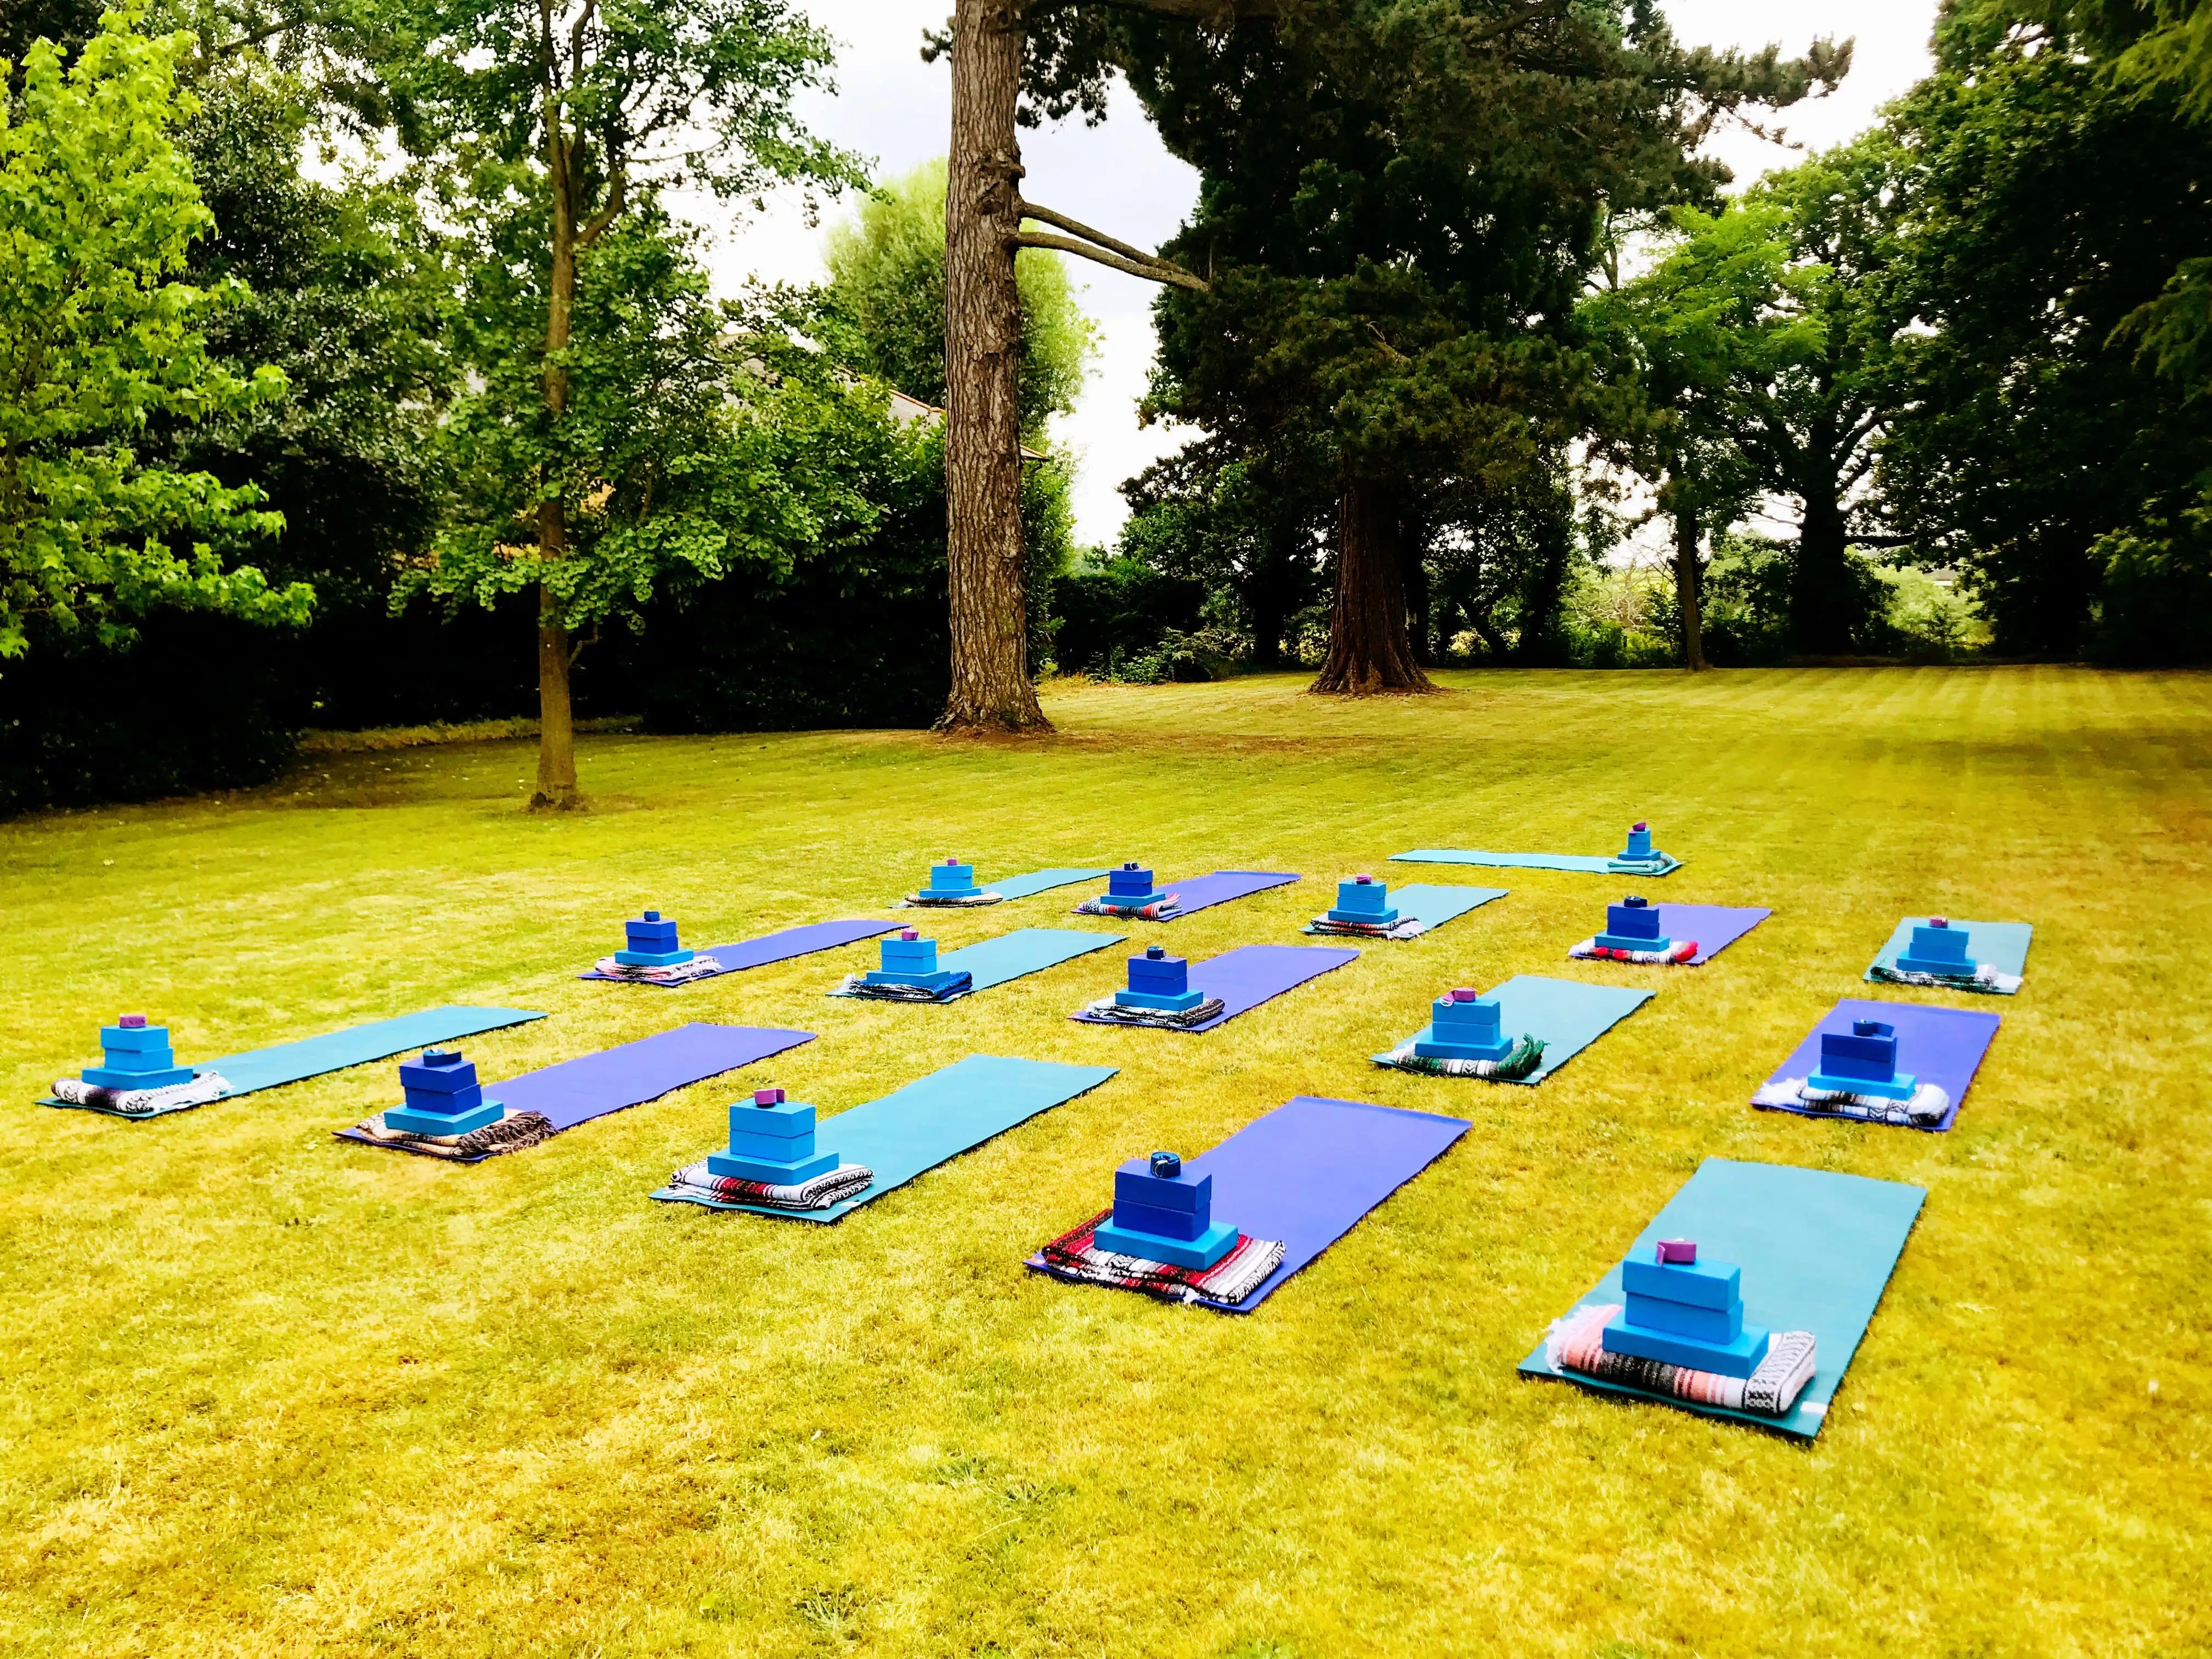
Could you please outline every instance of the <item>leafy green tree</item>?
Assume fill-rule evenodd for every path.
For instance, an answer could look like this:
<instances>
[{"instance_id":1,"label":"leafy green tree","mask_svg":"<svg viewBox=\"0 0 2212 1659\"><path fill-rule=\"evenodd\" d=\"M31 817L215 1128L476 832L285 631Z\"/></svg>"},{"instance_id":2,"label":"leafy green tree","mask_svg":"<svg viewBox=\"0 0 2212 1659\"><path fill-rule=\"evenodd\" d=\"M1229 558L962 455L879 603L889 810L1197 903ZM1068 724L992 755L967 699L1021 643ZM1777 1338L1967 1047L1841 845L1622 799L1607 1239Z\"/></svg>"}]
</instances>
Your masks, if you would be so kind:
<instances>
[{"instance_id":1,"label":"leafy green tree","mask_svg":"<svg viewBox=\"0 0 2212 1659\"><path fill-rule=\"evenodd\" d=\"M211 476L147 464L139 451L151 422L201 422L282 397L283 378L271 368L240 377L210 361L202 328L242 295L234 283L201 289L179 280L191 244L210 222L169 131L191 101L178 95L173 70L183 41L137 35L129 14L111 14L69 68L49 43L33 43L19 69L0 64L0 658L21 655L33 617L64 632L88 626L110 644L130 639L130 619L159 605L205 607L269 623L304 621L314 596L304 584L273 589L254 566L224 567L222 553L282 527L250 485L228 489Z\"/></svg>"}]
</instances>

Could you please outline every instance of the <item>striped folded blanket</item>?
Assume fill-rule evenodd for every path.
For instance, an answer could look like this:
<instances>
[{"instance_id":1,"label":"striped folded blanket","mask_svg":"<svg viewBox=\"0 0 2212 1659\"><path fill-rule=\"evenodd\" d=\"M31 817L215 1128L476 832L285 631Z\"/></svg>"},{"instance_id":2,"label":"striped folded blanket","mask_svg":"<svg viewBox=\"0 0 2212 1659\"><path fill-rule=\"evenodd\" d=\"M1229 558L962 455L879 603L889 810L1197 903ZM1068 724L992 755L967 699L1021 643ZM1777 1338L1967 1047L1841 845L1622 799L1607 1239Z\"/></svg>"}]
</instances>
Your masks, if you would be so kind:
<instances>
[{"instance_id":1,"label":"striped folded blanket","mask_svg":"<svg viewBox=\"0 0 2212 1659\"><path fill-rule=\"evenodd\" d=\"M1044 1246L1039 1255L1047 1270L1068 1280L1134 1290L1179 1303L1233 1306L1256 1290L1283 1261L1285 1243L1241 1235L1229 1254L1210 1269L1193 1269L1097 1249L1092 1242L1096 1228L1113 1215L1110 1207Z\"/></svg>"},{"instance_id":2,"label":"striped folded blanket","mask_svg":"<svg viewBox=\"0 0 2212 1659\"><path fill-rule=\"evenodd\" d=\"M1340 922L1322 915L1315 918L1303 931L1309 934L1371 938L1400 940L1413 939L1428 930L1428 924L1415 917L1405 917L1390 925Z\"/></svg>"},{"instance_id":3,"label":"striped folded blanket","mask_svg":"<svg viewBox=\"0 0 2212 1659\"><path fill-rule=\"evenodd\" d=\"M949 1001L972 990L972 975L962 971L953 982L936 991L909 985L867 985L860 974L849 974L828 994L870 1000L915 1003L935 1003Z\"/></svg>"},{"instance_id":4,"label":"striped folded blanket","mask_svg":"<svg viewBox=\"0 0 2212 1659\"><path fill-rule=\"evenodd\" d=\"M1540 1066L1547 1044L1531 1035L1523 1034L1506 1058L1498 1061L1427 1058L1415 1054L1413 1039L1409 1039L1378 1059L1377 1063L1396 1069L1435 1076L1472 1077L1516 1082L1531 1075Z\"/></svg>"},{"instance_id":5,"label":"striped folded blanket","mask_svg":"<svg viewBox=\"0 0 2212 1659\"><path fill-rule=\"evenodd\" d=\"M1666 951L1626 951L1598 945L1594 935L1571 948L1569 954L1571 958L1607 960L1640 965L1677 965L1689 963L1698 951L1698 942L1692 940L1672 941Z\"/></svg>"},{"instance_id":6,"label":"striped folded blanket","mask_svg":"<svg viewBox=\"0 0 2212 1659\"><path fill-rule=\"evenodd\" d=\"M1085 1005L1082 1014L1115 1024L1164 1029L1183 1029L1206 1023L1223 1014L1225 1005L1219 998L1209 998L1188 1011L1176 1012L1127 1007L1118 1004L1111 995Z\"/></svg>"},{"instance_id":7,"label":"striped folded blanket","mask_svg":"<svg viewBox=\"0 0 2212 1659\"><path fill-rule=\"evenodd\" d=\"M355 1126L357 1133L374 1144L430 1157L453 1160L471 1160L526 1149L550 1139L556 1132L547 1117L534 1111L508 1110L501 1120L460 1136L430 1136L387 1128L380 1114Z\"/></svg>"},{"instance_id":8,"label":"striped folded blanket","mask_svg":"<svg viewBox=\"0 0 2212 1659\"><path fill-rule=\"evenodd\" d=\"M947 897L933 896L923 890L910 894L902 898L901 908L974 908L1004 902L1004 896L997 892L986 890L974 896L961 897Z\"/></svg>"},{"instance_id":9,"label":"striped folded blanket","mask_svg":"<svg viewBox=\"0 0 2212 1659\"><path fill-rule=\"evenodd\" d=\"M1139 907L1116 905L1097 897L1086 900L1074 907L1071 914L1109 916L1124 919L1161 921L1170 919L1177 914L1179 894L1170 893L1152 903Z\"/></svg>"},{"instance_id":10,"label":"striped folded blanket","mask_svg":"<svg viewBox=\"0 0 2212 1659\"><path fill-rule=\"evenodd\" d=\"M1893 965L1876 963L1869 970L1869 978L1879 982L1992 994L2016 995L2024 982L2024 976L2006 972L1990 963L1978 963L1970 975L1954 975L1903 970Z\"/></svg>"},{"instance_id":11,"label":"striped folded blanket","mask_svg":"<svg viewBox=\"0 0 2212 1659\"><path fill-rule=\"evenodd\" d=\"M605 978L665 985L680 984L698 978L720 974L724 969L717 958L701 952L687 963L658 967L642 967L620 963L612 955L600 959L594 965L593 972Z\"/></svg>"},{"instance_id":12,"label":"striped folded blanket","mask_svg":"<svg viewBox=\"0 0 2212 1659\"><path fill-rule=\"evenodd\" d=\"M1762 1085L1752 1098L1754 1106L1799 1109L1864 1121L1906 1125L1929 1125L1942 1121L1951 1104L1947 1091L1930 1082L1919 1082L1910 1099L1899 1101L1883 1097L1814 1089L1805 1079L1788 1079Z\"/></svg>"},{"instance_id":13,"label":"striped folded blanket","mask_svg":"<svg viewBox=\"0 0 2212 1659\"><path fill-rule=\"evenodd\" d=\"M1787 1414L1815 1373L1815 1337L1809 1331L1773 1332L1766 1357L1749 1378L1730 1377L1655 1360L1607 1352L1602 1347L1602 1330L1622 1309L1614 1304L1581 1306L1553 1324L1545 1343L1547 1359L1554 1368L1579 1372L1605 1382L1724 1408L1778 1417Z\"/></svg>"},{"instance_id":14,"label":"striped folded blanket","mask_svg":"<svg viewBox=\"0 0 2212 1659\"><path fill-rule=\"evenodd\" d=\"M795 1212L824 1209L865 1190L875 1179L872 1170L860 1164L845 1164L799 1184L774 1184L714 1175L703 1159L673 1171L668 1187L676 1196L727 1204L744 1204Z\"/></svg>"},{"instance_id":15,"label":"striped folded blanket","mask_svg":"<svg viewBox=\"0 0 2212 1659\"><path fill-rule=\"evenodd\" d=\"M220 1074L209 1071L185 1082L149 1090L118 1091L90 1085L79 1079L58 1079L51 1087L53 1097L72 1106L92 1108L127 1116L149 1115L185 1107L210 1103L230 1093L230 1086Z\"/></svg>"}]
</instances>

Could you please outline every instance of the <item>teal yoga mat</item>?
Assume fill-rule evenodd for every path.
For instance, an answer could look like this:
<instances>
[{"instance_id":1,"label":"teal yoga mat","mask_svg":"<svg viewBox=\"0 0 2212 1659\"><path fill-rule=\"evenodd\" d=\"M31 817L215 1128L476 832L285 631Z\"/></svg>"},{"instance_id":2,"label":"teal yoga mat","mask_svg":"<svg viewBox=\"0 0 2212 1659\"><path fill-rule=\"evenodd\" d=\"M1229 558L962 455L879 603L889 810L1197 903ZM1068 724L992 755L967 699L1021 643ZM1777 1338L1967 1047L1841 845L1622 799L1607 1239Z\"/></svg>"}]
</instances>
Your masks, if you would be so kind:
<instances>
[{"instance_id":1,"label":"teal yoga mat","mask_svg":"<svg viewBox=\"0 0 2212 1659\"><path fill-rule=\"evenodd\" d=\"M1082 881L1094 880L1105 877L1109 872L1104 867L1093 868L1061 868L1043 870L997 882L984 884L988 890L996 891L1005 899L1011 900L1027 896Z\"/></svg>"},{"instance_id":2,"label":"teal yoga mat","mask_svg":"<svg viewBox=\"0 0 2212 1659\"><path fill-rule=\"evenodd\" d=\"M1127 935L1074 929L1023 928L939 956L938 965L941 971L965 971L972 976L969 990L943 1000L949 1001L1059 964L1122 941ZM942 1004L915 1003L887 1006L932 1006ZM829 994L851 996L853 993L834 990Z\"/></svg>"},{"instance_id":3,"label":"teal yoga mat","mask_svg":"<svg viewBox=\"0 0 2212 1659\"><path fill-rule=\"evenodd\" d=\"M1740 1267L1746 1322L1777 1330L1810 1330L1816 1339L1815 1374L1788 1416L1775 1418L1653 1394L1553 1367L1540 1344L1518 1367L1523 1374L1568 1380L1594 1389L1661 1401L1698 1413L1753 1423L1808 1440L1819 1433L1834 1394L1867 1328L1926 1197L1923 1188L1800 1167L1708 1158L1638 1237L1627 1254L1650 1258L1659 1237L1685 1237L1697 1242L1700 1255ZM1622 1302L1619 1262L1576 1306Z\"/></svg>"},{"instance_id":4,"label":"teal yoga mat","mask_svg":"<svg viewBox=\"0 0 2212 1659\"><path fill-rule=\"evenodd\" d=\"M1419 849L1391 855L1392 861L1436 863L1500 867L1557 870L1579 872L1606 873L1612 871L1613 860L1607 857L1538 853L1502 853L1476 850L1442 849ZM1669 855L1664 866L1647 870L1621 871L1613 873L1655 878L1669 874L1680 866L1682 861Z\"/></svg>"},{"instance_id":5,"label":"teal yoga mat","mask_svg":"<svg viewBox=\"0 0 2212 1659\"><path fill-rule=\"evenodd\" d=\"M1949 925L1968 933L1968 954L1978 963L1990 963L2003 973L2023 975L2033 929L2029 923L1973 921L1953 918ZM1873 965L1894 969L1898 957L1910 944L1912 928L1929 922L1927 916L1908 917L1900 921ZM1870 981L1875 977L1871 966L1864 977Z\"/></svg>"},{"instance_id":6,"label":"teal yoga mat","mask_svg":"<svg viewBox=\"0 0 2212 1659\"><path fill-rule=\"evenodd\" d=\"M843 1215L1032 1117L1097 1088L1117 1073L1114 1066L1074 1065L978 1054L941 1069L884 1097L818 1121L816 1147L872 1170L875 1180L859 1194L820 1211L794 1212L709 1200L666 1187L651 1194L656 1199L804 1221L834 1222Z\"/></svg>"},{"instance_id":7,"label":"teal yoga mat","mask_svg":"<svg viewBox=\"0 0 2212 1659\"><path fill-rule=\"evenodd\" d=\"M353 1027L297 1042L192 1063L195 1073L218 1072L231 1086L224 1100L383 1059L404 1052L546 1018L543 1012L502 1008L447 1006ZM105 1114L134 1119L161 1114ZM67 1104L49 1097L40 1103L59 1106Z\"/></svg>"},{"instance_id":8,"label":"teal yoga mat","mask_svg":"<svg viewBox=\"0 0 2212 1659\"><path fill-rule=\"evenodd\" d=\"M1517 975L1484 994L1501 1003L1502 1029L1510 1037L1532 1034L1546 1043L1542 1063L1528 1078L1495 1080L1536 1084L1655 995L1650 989L1598 985L1534 975ZM1428 1039L1431 1028L1425 1025L1408 1041ZM1376 1063L1389 1063L1387 1055L1375 1055Z\"/></svg>"}]
</instances>

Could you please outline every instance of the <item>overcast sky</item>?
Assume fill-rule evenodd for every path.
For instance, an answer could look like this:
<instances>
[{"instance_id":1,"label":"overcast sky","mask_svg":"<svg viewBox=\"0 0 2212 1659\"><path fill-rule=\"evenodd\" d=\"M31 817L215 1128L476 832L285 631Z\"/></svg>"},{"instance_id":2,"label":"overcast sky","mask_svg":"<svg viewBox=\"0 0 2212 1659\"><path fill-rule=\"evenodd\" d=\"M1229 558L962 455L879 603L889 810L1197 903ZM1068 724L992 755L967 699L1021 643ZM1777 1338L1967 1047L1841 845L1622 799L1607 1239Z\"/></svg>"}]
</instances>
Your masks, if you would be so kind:
<instances>
[{"instance_id":1,"label":"overcast sky","mask_svg":"<svg viewBox=\"0 0 2212 1659\"><path fill-rule=\"evenodd\" d=\"M809 98L804 108L813 130L895 174L945 151L949 123L949 69L920 60L921 32L945 21L950 0L799 0L799 6L840 42L836 94ZM1856 37L1855 68L1836 96L1788 112L1788 137L1815 149L1843 140L1869 124L1878 108L1924 72L1936 0L1674 0L1666 9L1684 42L1757 48L1773 40L1795 52L1816 36ZM1173 429L1139 428L1134 412L1152 360L1152 285L1085 262L1072 261L1087 309L1101 325L1103 349L1080 409L1055 429L1082 457L1075 501L1079 541L1110 544L1125 514L1117 484L1182 441ZM1157 246L1170 235L1195 203L1196 174L1165 153L1127 93L1117 89L1107 123L1086 129L1079 119L1023 137L1030 198L1140 246ZM716 228L712 256L718 283L733 290L748 276L804 282L821 276L820 236L795 201L773 204L768 216L729 222L709 204L685 204L686 210ZM1738 131L1719 136L1713 147L1745 180L1770 167L1790 165L1797 153Z\"/></svg>"}]
</instances>

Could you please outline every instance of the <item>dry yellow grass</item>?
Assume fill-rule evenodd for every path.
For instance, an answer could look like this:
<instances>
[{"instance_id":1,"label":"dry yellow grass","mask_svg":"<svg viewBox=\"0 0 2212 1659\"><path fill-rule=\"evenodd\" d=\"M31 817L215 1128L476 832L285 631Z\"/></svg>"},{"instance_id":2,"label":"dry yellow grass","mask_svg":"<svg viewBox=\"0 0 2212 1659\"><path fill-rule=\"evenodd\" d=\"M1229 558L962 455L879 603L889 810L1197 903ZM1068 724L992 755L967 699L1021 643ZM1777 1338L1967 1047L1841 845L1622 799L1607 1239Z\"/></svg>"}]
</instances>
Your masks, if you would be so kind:
<instances>
[{"instance_id":1,"label":"dry yellow grass","mask_svg":"<svg viewBox=\"0 0 2212 1659\"><path fill-rule=\"evenodd\" d=\"M2212 943L2212 682L2203 677L1934 670L1465 677L1424 701L1318 704L1287 680L1060 693L1058 739L979 745L883 733L585 741L590 816L534 821L516 811L526 744L320 756L271 791L0 825L7 1122L0 1194L0 1650L29 1655L2194 1655L2209 1652L2207 950ZM1294 934L1333 879L1414 844L1601 850L1639 814L1688 862L1664 897L1772 905L1775 919L1701 970L1567 965L1608 888L1598 877L1396 867L1404 878L1510 885L1513 896L1197 1039L1072 1025L1064 1016L1119 969L1110 952L934 1011L823 1000L848 951L664 993L571 977L646 902L678 916L693 944L882 907L935 854L957 850L990 873L1141 854L1171 876L1221 866L1299 869L1308 882L1192 918L1164 935L1193 955ZM1514 1364L1707 1154L1815 1164L1925 1185L1929 1204L1816 1445L1516 1376ZM472 1170L340 1144L328 1133L392 1097L381 1065L139 1126L29 1105L122 1006L163 1017L196 1058L447 1001L530 1005L555 1017L465 1044L492 1078L696 1018L807 1026L818 1043ZM1031 1279L1022 1255L1100 1200L1113 1162L1160 1144L1196 1152L1299 1091L1457 1111L1475 1127L1452 1152L1244 1321ZM736 1086L774 1079L831 1114L975 1050L1121 1064L1122 1075L827 1230L649 1203L644 1194L711 1142ZM1948 1136L1755 1114L1748 1091L1865 964L1900 914L1928 908L2037 923L2029 980ZM1439 988L1524 970L1649 981L1660 997L1538 1090L1447 1084L1370 1067ZM948 945L1064 918L1067 891L940 920Z\"/></svg>"}]
</instances>

